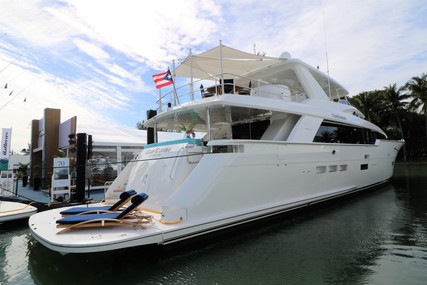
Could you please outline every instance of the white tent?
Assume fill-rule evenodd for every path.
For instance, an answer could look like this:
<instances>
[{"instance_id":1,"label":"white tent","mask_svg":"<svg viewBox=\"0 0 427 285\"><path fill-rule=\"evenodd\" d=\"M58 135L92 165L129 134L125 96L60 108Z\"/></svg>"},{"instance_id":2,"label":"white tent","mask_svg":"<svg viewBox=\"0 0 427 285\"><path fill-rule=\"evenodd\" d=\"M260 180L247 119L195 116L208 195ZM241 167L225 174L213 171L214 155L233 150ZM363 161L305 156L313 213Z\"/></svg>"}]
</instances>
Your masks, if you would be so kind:
<instances>
[{"instance_id":1,"label":"white tent","mask_svg":"<svg viewBox=\"0 0 427 285\"><path fill-rule=\"evenodd\" d=\"M182 77L190 77L202 79L208 78L218 74L225 73L236 77L244 75L258 69L281 62L285 59L252 54L235 49L222 45L197 55L192 55L186 58L175 70L175 75Z\"/></svg>"}]
</instances>

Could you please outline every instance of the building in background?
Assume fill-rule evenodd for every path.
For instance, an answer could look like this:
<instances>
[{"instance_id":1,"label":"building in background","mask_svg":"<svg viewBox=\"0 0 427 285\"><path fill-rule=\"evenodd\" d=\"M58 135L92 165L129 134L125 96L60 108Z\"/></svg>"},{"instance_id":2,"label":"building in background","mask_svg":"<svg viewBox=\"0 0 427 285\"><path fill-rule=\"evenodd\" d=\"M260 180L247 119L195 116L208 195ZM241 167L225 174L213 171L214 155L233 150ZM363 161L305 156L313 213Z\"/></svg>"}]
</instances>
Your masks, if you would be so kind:
<instances>
[{"instance_id":1,"label":"building in background","mask_svg":"<svg viewBox=\"0 0 427 285\"><path fill-rule=\"evenodd\" d=\"M92 158L87 160L86 171L86 177L91 186L103 186L114 179L131 159L142 150L147 141L147 133L145 130L117 128L110 126L94 128L90 126L79 124L76 116L65 121L61 122L61 113L59 109L46 108L42 118L32 120L31 141L31 149L30 182L33 187L40 181L42 189L46 189L50 188L51 179L55 157L72 157L73 155L69 150L69 134L85 133L92 136L93 143ZM158 132L158 142L174 139L183 138L181 133Z\"/></svg>"}]
</instances>

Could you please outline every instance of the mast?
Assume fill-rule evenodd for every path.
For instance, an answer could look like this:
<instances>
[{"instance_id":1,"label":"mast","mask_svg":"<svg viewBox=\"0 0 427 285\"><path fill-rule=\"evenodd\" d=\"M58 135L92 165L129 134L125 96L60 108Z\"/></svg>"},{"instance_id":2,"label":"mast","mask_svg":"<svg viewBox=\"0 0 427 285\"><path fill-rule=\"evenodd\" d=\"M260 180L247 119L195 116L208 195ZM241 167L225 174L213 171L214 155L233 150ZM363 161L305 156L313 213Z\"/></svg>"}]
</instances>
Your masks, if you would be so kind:
<instances>
[{"instance_id":1,"label":"mast","mask_svg":"<svg viewBox=\"0 0 427 285\"><path fill-rule=\"evenodd\" d=\"M172 82L174 93L174 106L177 106L177 101L178 103L179 104L180 104L176 89L175 82L175 77L176 79L175 72L175 60L173 60L173 67L172 65L173 71L172 78ZM168 69L169 71L169 68Z\"/></svg>"},{"instance_id":2,"label":"mast","mask_svg":"<svg viewBox=\"0 0 427 285\"><path fill-rule=\"evenodd\" d=\"M224 86L224 81L223 68L222 51L222 40L218 41L220 42L220 64L221 80L221 92L222 90L221 94L224 94L225 93Z\"/></svg>"},{"instance_id":3,"label":"mast","mask_svg":"<svg viewBox=\"0 0 427 285\"><path fill-rule=\"evenodd\" d=\"M327 69L328 87L328 93L329 99L332 99L331 94L331 87L329 71L328 54L327 42L326 31L325 18L324 9L323 11L323 23L324 33L325 47L326 61Z\"/></svg>"},{"instance_id":4,"label":"mast","mask_svg":"<svg viewBox=\"0 0 427 285\"><path fill-rule=\"evenodd\" d=\"M193 80L193 76L192 59L192 51L190 48L189 52L190 62L190 97L191 101L194 101L194 93Z\"/></svg>"}]
</instances>

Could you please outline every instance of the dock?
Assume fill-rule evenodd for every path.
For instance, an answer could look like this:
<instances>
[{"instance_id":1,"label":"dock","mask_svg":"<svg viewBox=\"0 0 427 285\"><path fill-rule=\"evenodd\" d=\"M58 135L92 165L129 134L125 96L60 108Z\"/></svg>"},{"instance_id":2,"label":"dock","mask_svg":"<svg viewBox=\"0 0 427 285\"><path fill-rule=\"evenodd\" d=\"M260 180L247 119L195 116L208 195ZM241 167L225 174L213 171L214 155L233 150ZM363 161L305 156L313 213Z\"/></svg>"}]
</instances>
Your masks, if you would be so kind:
<instances>
[{"instance_id":1,"label":"dock","mask_svg":"<svg viewBox=\"0 0 427 285\"><path fill-rule=\"evenodd\" d=\"M7 201L18 202L23 203L30 204L38 209L38 211L43 211L56 208L71 206L75 205L92 203L101 202L104 198L104 189L92 189L90 190L86 189L85 194L83 201L77 201L73 200L73 194L55 197L53 202L51 198L49 189L35 190L30 186L22 186L22 181L18 181L17 185L15 184L13 188L13 193L4 189L1 190L0 200Z\"/></svg>"}]
</instances>

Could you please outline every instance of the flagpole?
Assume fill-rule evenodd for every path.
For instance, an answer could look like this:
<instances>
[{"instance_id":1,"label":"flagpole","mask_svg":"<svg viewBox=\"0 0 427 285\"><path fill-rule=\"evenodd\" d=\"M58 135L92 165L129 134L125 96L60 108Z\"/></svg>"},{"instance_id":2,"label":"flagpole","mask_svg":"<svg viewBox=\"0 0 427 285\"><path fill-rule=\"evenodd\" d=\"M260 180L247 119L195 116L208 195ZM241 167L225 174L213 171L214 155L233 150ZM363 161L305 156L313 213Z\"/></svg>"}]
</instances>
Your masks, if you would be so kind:
<instances>
[{"instance_id":1,"label":"flagpole","mask_svg":"<svg viewBox=\"0 0 427 285\"><path fill-rule=\"evenodd\" d=\"M177 103L180 104L179 99L177 95L176 87L175 86L175 82L173 82L174 96L174 103L176 107Z\"/></svg>"},{"instance_id":2,"label":"flagpole","mask_svg":"<svg viewBox=\"0 0 427 285\"><path fill-rule=\"evenodd\" d=\"M193 78L193 74L192 70L193 72L192 63L192 51L190 48L189 52L190 60L190 95L191 101L194 101L194 95Z\"/></svg>"},{"instance_id":3,"label":"flagpole","mask_svg":"<svg viewBox=\"0 0 427 285\"><path fill-rule=\"evenodd\" d=\"M173 60L173 67L172 82L174 93L174 106L177 106L177 103L180 104L179 99L177 95L177 93L175 83L175 60ZM169 68L168 69L169 71Z\"/></svg>"},{"instance_id":4,"label":"flagpole","mask_svg":"<svg viewBox=\"0 0 427 285\"><path fill-rule=\"evenodd\" d=\"M223 65L222 50L222 40L219 41L220 45L220 65L221 71L220 69L221 75L221 94L222 94L226 93L223 91L225 91L224 82Z\"/></svg>"},{"instance_id":5,"label":"flagpole","mask_svg":"<svg viewBox=\"0 0 427 285\"><path fill-rule=\"evenodd\" d=\"M158 108L161 113L162 111L162 99L161 88L158 89L159 95Z\"/></svg>"}]
</instances>

